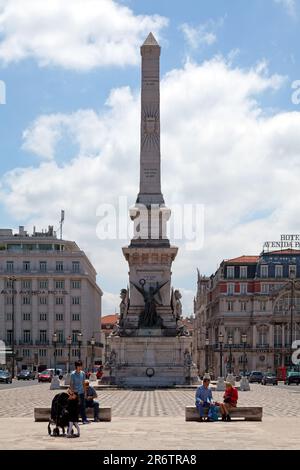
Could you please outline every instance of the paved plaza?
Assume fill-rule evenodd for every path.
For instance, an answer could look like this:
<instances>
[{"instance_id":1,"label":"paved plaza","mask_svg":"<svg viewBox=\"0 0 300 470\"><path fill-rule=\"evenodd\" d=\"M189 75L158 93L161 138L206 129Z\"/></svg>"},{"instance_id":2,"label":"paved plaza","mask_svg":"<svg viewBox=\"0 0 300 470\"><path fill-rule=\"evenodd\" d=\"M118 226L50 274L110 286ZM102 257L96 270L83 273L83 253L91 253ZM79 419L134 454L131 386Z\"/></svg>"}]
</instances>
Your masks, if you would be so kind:
<instances>
[{"instance_id":1,"label":"paved plaza","mask_svg":"<svg viewBox=\"0 0 300 470\"><path fill-rule=\"evenodd\" d=\"M264 406L263 422L201 423L186 423L184 419L184 410L186 405L193 405L195 389L144 390L104 390L98 392L101 406L112 406L112 423L92 423L81 427L81 435L80 439L70 441L62 437L57 438L49 437L47 433L47 423L33 423L33 407L50 406L52 398L58 391L49 391L49 384L35 384L35 385L0 390L0 449L63 449L74 448L74 442L77 448L98 449L206 449L300 449L300 387L277 387L253 385L251 392L240 392L239 405ZM214 399L221 400L222 393L214 392Z\"/></svg>"},{"instance_id":2,"label":"paved plaza","mask_svg":"<svg viewBox=\"0 0 300 470\"><path fill-rule=\"evenodd\" d=\"M101 406L111 406L113 418L124 417L184 417L185 406L190 406L194 404L195 389L186 389L138 390L97 390ZM280 387L264 386L253 384L250 392L239 392L239 406L264 406L264 416L283 417L281 416L300 417L300 387L295 386L287 387ZM0 418L7 417L33 417L33 407L49 407L54 395L59 392L51 390L48 382L24 387L0 390ZM213 392L214 399L222 401L222 392Z\"/></svg>"}]
</instances>

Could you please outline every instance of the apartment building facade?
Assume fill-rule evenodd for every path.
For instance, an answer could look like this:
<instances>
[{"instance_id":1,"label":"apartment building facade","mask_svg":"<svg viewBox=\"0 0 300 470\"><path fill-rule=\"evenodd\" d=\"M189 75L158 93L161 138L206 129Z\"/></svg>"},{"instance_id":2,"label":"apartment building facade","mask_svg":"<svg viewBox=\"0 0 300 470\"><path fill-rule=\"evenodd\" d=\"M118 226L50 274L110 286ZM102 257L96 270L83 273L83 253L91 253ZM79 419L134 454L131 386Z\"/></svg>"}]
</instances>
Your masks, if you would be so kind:
<instances>
[{"instance_id":1,"label":"apartment building facade","mask_svg":"<svg viewBox=\"0 0 300 470\"><path fill-rule=\"evenodd\" d=\"M96 271L84 252L72 241L58 239L51 225L46 232L34 232L29 236L22 226L15 235L11 229L0 229L0 340L4 341L7 347L14 350L17 369L28 367L41 370L43 368L56 366L65 369L79 357L83 360L85 366L90 368L91 358L101 357L100 342L100 334L101 302L102 292L96 281Z\"/></svg>"},{"instance_id":2,"label":"apartment building facade","mask_svg":"<svg viewBox=\"0 0 300 470\"><path fill-rule=\"evenodd\" d=\"M280 367L291 367L292 342L300 339L300 250L288 249L261 253L259 256L244 256L222 261L216 273L209 277L198 275L197 291L194 303L195 324L194 341L194 353L200 373L204 372L207 366L214 376L220 375L220 363L222 359L223 376L227 373L231 367L232 371L237 374L243 370L245 365L246 370L275 371ZM220 333L223 340L222 347L220 343Z\"/></svg>"}]
</instances>

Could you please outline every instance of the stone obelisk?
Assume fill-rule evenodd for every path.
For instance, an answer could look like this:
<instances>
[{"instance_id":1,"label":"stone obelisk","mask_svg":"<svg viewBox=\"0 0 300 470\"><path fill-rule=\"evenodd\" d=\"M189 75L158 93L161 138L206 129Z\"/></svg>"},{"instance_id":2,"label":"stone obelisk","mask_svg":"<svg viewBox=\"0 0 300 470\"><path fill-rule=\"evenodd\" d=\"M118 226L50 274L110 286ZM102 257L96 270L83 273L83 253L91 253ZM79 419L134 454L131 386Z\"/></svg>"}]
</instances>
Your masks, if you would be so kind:
<instances>
[{"instance_id":1,"label":"stone obelisk","mask_svg":"<svg viewBox=\"0 0 300 470\"><path fill-rule=\"evenodd\" d=\"M134 237L130 246L171 246L167 237L167 222L170 217L170 213L169 209L165 207L164 200L161 190L161 166L160 143L160 56L161 48L151 32L141 47L142 66L141 83L141 112L140 135L140 185L135 207L131 209L130 214L131 218L134 222Z\"/></svg>"},{"instance_id":2,"label":"stone obelisk","mask_svg":"<svg viewBox=\"0 0 300 470\"><path fill-rule=\"evenodd\" d=\"M161 167L160 144L160 56L161 48L151 32L141 47L142 67L141 94L141 109L140 164L140 190L136 202L147 205L152 204L165 204L161 190Z\"/></svg>"},{"instance_id":3,"label":"stone obelisk","mask_svg":"<svg viewBox=\"0 0 300 470\"><path fill-rule=\"evenodd\" d=\"M119 324L110 338L111 357L108 362L111 382L127 386L166 386L194 381L197 375L191 359L191 341L181 322L181 304L179 291L171 289L171 266L177 254L178 248L170 245L166 232L167 222L170 217L170 211L165 205L161 189L160 120L160 78L159 69L161 48L151 32L141 47L142 67L141 101L140 156L140 185L136 203L130 210L130 216L134 223L134 235L129 246L123 248L123 253L129 265L129 287L121 290L120 317Z\"/></svg>"}]
</instances>

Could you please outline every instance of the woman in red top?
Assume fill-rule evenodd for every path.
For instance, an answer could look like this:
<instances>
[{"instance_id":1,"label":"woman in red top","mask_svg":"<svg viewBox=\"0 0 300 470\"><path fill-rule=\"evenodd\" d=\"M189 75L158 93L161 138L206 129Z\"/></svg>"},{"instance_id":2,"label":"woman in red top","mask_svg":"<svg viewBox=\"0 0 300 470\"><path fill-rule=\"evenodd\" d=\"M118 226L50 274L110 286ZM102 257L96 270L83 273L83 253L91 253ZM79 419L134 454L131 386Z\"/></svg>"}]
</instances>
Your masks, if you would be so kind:
<instances>
[{"instance_id":1,"label":"woman in red top","mask_svg":"<svg viewBox=\"0 0 300 470\"><path fill-rule=\"evenodd\" d=\"M232 384L228 382L226 382L226 389L224 395L224 402L220 405L222 417L223 422L224 421L231 421L230 414L231 409L236 407L237 406L238 396L238 392L236 388L232 386Z\"/></svg>"}]
</instances>

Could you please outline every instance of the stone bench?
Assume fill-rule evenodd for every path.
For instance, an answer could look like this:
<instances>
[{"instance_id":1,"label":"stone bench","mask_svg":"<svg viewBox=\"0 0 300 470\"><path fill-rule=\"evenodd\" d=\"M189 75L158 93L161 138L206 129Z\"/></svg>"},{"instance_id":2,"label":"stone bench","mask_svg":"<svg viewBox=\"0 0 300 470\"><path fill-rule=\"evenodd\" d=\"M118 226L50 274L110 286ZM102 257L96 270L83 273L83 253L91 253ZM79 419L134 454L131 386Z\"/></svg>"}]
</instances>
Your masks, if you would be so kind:
<instances>
[{"instance_id":1,"label":"stone bench","mask_svg":"<svg viewBox=\"0 0 300 470\"><path fill-rule=\"evenodd\" d=\"M231 410L230 415L233 418L244 418L245 421L262 421L263 409L262 407L236 407ZM199 412L195 406L186 406L185 411L185 421L200 421ZM206 409L203 413L207 414L208 410Z\"/></svg>"},{"instance_id":2,"label":"stone bench","mask_svg":"<svg viewBox=\"0 0 300 470\"><path fill-rule=\"evenodd\" d=\"M34 408L34 421L37 422L47 422L49 421L51 409L49 408ZM106 422L110 422L112 419L112 414L111 407L100 407L99 410L99 417L100 421ZM86 409L86 414L88 419L93 419L94 417L94 411L91 407Z\"/></svg>"}]
</instances>

